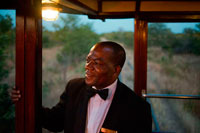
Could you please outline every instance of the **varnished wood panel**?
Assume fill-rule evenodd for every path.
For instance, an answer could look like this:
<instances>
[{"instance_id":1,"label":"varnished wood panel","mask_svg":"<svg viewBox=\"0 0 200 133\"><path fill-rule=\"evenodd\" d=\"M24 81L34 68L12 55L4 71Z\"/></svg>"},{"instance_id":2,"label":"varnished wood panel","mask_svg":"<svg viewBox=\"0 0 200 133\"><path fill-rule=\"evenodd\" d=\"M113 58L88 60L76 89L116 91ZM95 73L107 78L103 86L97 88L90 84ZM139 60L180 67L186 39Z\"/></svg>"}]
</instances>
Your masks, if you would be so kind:
<instances>
[{"instance_id":1,"label":"varnished wood panel","mask_svg":"<svg viewBox=\"0 0 200 133\"><path fill-rule=\"evenodd\" d=\"M134 89L137 95L142 96L142 91L146 91L147 79L147 30L148 28L147 21L143 21L141 20L135 19L135 24L134 41L134 76Z\"/></svg>"},{"instance_id":2,"label":"varnished wood panel","mask_svg":"<svg viewBox=\"0 0 200 133\"><path fill-rule=\"evenodd\" d=\"M85 5L86 5L92 9L96 11L98 10L98 4L97 0L78 0Z\"/></svg>"},{"instance_id":3,"label":"varnished wood panel","mask_svg":"<svg viewBox=\"0 0 200 133\"><path fill-rule=\"evenodd\" d=\"M36 82L36 41L37 37L36 30L35 18L31 17L26 17L25 38L25 78L25 99L25 132L28 133L34 133L35 131L35 101L34 99L36 98L35 89L37 89L35 84ZM29 130L32 129L34 130Z\"/></svg>"},{"instance_id":4,"label":"varnished wood panel","mask_svg":"<svg viewBox=\"0 0 200 133\"><path fill-rule=\"evenodd\" d=\"M140 11L200 11L200 1L141 1L141 6Z\"/></svg>"},{"instance_id":5,"label":"varnished wood panel","mask_svg":"<svg viewBox=\"0 0 200 133\"><path fill-rule=\"evenodd\" d=\"M135 1L120 1L116 2L112 1L103 1L102 4L102 12L126 12L135 11L135 7L136 3Z\"/></svg>"},{"instance_id":6,"label":"varnished wood panel","mask_svg":"<svg viewBox=\"0 0 200 133\"><path fill-rule=\"evenodd\" d=\"M41 107L41 91L42 81L41 83L42 76L41 72L42 68L42 62L41 64L42 54L42 42L41 9L38 1L34 1L35 3L27 0L25 1L21 0L21 8L16 10L17 14L16 15L16 87L20 90L22 95L20 101L16 105L16 128L15 133L41 133L41 128L39 124L39 114ZM36 5L35 9L31 7ZM27 7L30 6L30 8Z\"/></svg>"},{"instance_id":7,"label":"varnished wood panel","mask_svg":"<svg viewBox=\"0 0 200 133\"><path fill-rule=\"evenodd\" d=\"M16 12L17 16L16 14L16 79L16 89L19 89L21 93L21 98L19 102L17 102L15 110L16 115L15 116L15 128L16 126L15 132L18 133L24 133L24 129L25 121L24 122L25 105L24 107L25 101L24 97L25 89L25 77L24 73L25 65L24 59L25 57L24 48L25 50L24 41L24 25L25 27L24 21L24 17L18 14L18 12Z\"/></svg>"}]
</instances>

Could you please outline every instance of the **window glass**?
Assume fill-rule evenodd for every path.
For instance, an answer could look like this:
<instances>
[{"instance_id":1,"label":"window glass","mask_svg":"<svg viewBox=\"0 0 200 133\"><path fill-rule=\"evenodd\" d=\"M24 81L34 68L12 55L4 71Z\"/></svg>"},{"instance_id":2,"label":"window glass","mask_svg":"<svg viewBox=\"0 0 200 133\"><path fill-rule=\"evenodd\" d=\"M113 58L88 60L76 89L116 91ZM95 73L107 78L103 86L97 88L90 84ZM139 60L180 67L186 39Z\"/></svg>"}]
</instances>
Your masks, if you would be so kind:
<instances>
[{"instance_id":1,"label":"window glass","mask_svg":"<svg viewBox=\"0 0 200 133\"><path fill-rule=\"evenodd\" d=\"M150 23L148 26L148 54L147 77L147 93L156 94L168 94L191 95L200 95L200 30L200 23ZM175 132L186 133L190 132L193 133L200 132L200 104L199 100L183 99L160 99L152 98L148 100L151 105L154 124L154 131L161 132Z\"/></svg>"},{"instance_id":2,"label":"window glass","mask_svg":"<svg viewBox=\"0 0 200 133\"><path fill-rule=\"evenodd\" d=\"M120 80L132 88L133 88L133 33L133 20L128 19L123 21L115 20L109 20L105 22L98 20L89 20L86 16L65 14L61 14L58 20L53 22L47 21L43 21L43 39L42 37L43 45L43 58L42 84L43 88L42 93L42 98L43 106L50 107L54 106L58 101L61 94L63 92L68 81L74 78L80 77L84 77L85 73L85 64L86 56L89 52L90 48L96 43L100 41L104 41L108 40L117 42L124 46L126 50L127 54L127 61L124 68L125 69L119 77ZM121 25L127 25L127 20L131 28L128 31L119 26ZM117 29L109 29L111 23ZM48 132L48 131L43 129L43 132ZM115 26L119 24L118 28ZM102 29L106 29L103 32Z\"/></svg>"},{"instance_id":3,"label":"window glass","mask_svg":"<svg viewBox=\"0 0 200 133\"><path fill-rule=\"evenodd\" d=\"M169 24L161 23L152 23L147 27L149 27L148 32L148 65L147 72L148 70L147 76L148 74L147 83L148 93L178 94L195 95L199 95L200 93L200 34L200 23L186 23L188 24L182 23ZM182 31L176 30L177 25L178 26L182 27Z\"/></svg>"},{"instance_id":4,"label":"window glass","mask_svg":"<svg viewBox=\"0 0 200 133\"><path fill-rule=\"evenodd\" d=\"M15 110L14 105L11 100L9 95L10 91L10 89L14 86L15 80L15 19L16 13L15 15L15 10L0 10L0 132L3 133L10 132L8 133L13 133L14 131L14 126Z\"/></svg>"},{"instance_id":5,"label":"window glass","mask_svg":"<svg viewBox=\"0 0 200 133\"><path fill-rule=\"evenodd\" d=\"M108 40L117 42L121 44L126 49L127 55L127 60L120 76L119 75L119 79L126 83L130 88L133 88L133 19L117 20L106 20L106 22L99 20L89 20L86 16L65 14L61 14L58 20L53 22L51 21L43 21L43 104L48 106L52 106L56 104L58 100L60 95L63 91L67 82L71 79L78 77L84 77L84 72L85 58L93 44L99 41L104 41ZM119 24L119 27L113 26L117 29L112 29L113 27L108 28L112 24ZM129 29L127 31L127 27L120 27L124 25L129 25Z\"/></svg>"}]
</instances>

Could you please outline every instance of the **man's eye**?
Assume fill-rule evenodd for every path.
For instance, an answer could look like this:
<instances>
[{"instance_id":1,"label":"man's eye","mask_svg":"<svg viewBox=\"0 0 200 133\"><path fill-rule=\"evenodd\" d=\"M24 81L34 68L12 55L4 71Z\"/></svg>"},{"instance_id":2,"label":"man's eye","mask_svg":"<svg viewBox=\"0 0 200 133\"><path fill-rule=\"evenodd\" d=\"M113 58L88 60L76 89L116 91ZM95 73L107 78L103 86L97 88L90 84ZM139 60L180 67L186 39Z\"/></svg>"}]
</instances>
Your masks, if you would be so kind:
<instances>
[{"instance_id":1,"label":"man's eye","mask_svg":"<svg viewBox=\"0 0 200 133\"><path fill-rule=\"evenodd\" d=\"M98 61L93 62L97 65L100 64Z\"/></svg>"},{"instance_id":2,"label":"man's eye","mask_svg":"<svg viewBox=\"0 0 200 133\"><path fill-rule=\"evenodd\" d=\"M87 59L86 58L86 63L89 63L91 61Z\"/></svg>"}]
</instances>

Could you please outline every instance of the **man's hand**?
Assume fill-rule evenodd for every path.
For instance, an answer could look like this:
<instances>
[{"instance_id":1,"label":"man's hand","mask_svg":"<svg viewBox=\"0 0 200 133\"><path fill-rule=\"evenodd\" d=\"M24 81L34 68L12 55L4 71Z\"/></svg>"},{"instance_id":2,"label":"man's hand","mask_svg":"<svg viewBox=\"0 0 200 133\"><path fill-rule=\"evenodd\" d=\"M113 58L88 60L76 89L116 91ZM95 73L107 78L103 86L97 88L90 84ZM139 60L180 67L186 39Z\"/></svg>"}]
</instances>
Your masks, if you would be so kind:
<instances>
[{"instance_id":1,"label":"man's hand","mask_svg":"<svg viewBox=\"0 0 200 133\"><path fill-rule=\"evenodd\" d=\"M20 100L21 96L20 91L18 90L14 87L11 91L11 98L14 103L18 102Z\"/></svg>"}]
</instances>

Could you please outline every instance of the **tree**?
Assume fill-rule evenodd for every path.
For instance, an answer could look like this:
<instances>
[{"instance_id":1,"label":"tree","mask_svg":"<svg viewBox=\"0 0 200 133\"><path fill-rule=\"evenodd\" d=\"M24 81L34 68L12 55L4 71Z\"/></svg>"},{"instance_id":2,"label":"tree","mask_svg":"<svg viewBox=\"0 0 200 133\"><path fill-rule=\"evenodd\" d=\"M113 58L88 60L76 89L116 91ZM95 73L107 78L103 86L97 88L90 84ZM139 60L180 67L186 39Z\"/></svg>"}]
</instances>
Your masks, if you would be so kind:
<instances>
[{"instance_id":1,"label":"tree","mask_svg":"<svg viewBox=\"0 0 200 133\"><path fill-rule=\"evenodd\" d=\"M126 32L122 30L120 30L116 32L106 33L105 33L101 36L105 38L108 40L112 41L116 41L123 44L128 47L131 48L133 48L134 45L132 44L134 43L133 39L134 35L133 32Z\"/></svg>"},{"instance_id":2,"label":"tree","mask_svg":"<svg viewBox=\"0 0 200 133\"><path fill-rule=\"evenodd\" d=\"M43 48L47 48L51 47L50 36L49 32L50 33L44 26L42 29L42 44Z\"/></svg>"},{"instance_id":3,"label":"tree","mask_svg":"<svg viewBox=\"0 0 200 133\"><path fill-rule=\"evenodd\" d=\"M13 132L14 130L14 107L8 95L8 90L9 86L8 84L3 82L3 78L4 79L8 77L9 67L7 61L9 58L8 54L9 55L10 55L9 50L8 51L9 46L13 44L14 38L13 39L14 32L13 34L12 20L10 16L5 16L0 15L0 132Z\"/></svg>"},{"instance_id":4,"label":"tree","mask_svg":"<svg viewBox=\"0 0 200 133\"><path fill-rule=\"evenodd\" d=\"M72 15L68 15L65 17L61 17L61 19L64 25L63 27L59 25L54 25L55 29L56 29L56 33L55 33L58 39L62 42L63 46L63 47L60 52L57 56L57 59L60 64L62 64L64 73L64 81L66 81L66 77L65 77L67 70L67 66L79 64L86 56L92 46L93 45L99 41L99 37L92 29L92 25L89 23L83 24L79 23L79 18L76 16Z\"/></svg>"},{"instance_id":5,"label":"tree","mask_svg":"<svg viewBox=\"0 0 200 133\"><path fill-rule=\"evenodd\" d=\"M197 24L195 29L189 28L185 28L183 34L180 34L176 35L176 39L172 45L173 52L176 53L180 54L187 53L191 54L200 55L200 24Z\"/></svg>"},{"instance_id":6,"label":"tree","mask_svg":"<svg viewBox=\"0 0 200 133\"><path fill-rule=\"evenodd\" d=\"M148 32L148 46L159 46L163 48L164 49L168 49L170 48L170 44L172 44L175 38L174 35L169 28L167 28L165 24L161 23L153 23L149 25Z\"/></svg>"}]
</instances>

